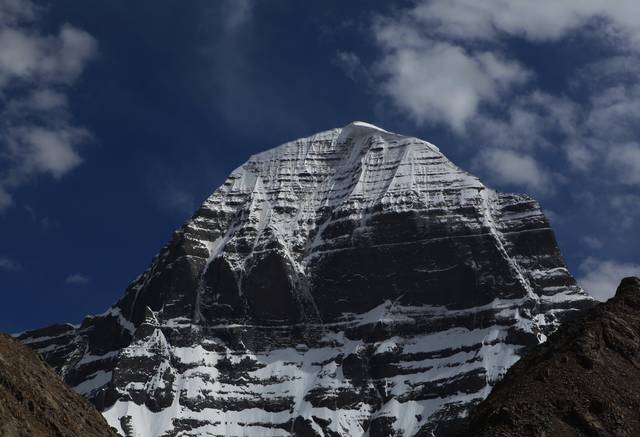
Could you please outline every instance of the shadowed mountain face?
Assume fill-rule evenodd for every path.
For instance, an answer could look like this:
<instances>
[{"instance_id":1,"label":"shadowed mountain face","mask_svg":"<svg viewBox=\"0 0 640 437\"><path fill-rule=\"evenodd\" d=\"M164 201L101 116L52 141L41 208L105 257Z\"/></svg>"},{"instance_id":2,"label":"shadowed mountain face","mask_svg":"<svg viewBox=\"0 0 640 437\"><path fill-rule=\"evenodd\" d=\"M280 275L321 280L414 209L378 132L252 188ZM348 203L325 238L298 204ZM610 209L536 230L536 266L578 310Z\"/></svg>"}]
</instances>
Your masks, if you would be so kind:
<instances>
[{"instance_id":1,"label":"shadowed mountain face","mask_svg":"<svg viewBox=\"0 0 640 437\"><path fill-rule=\"evenodd\" d=\"M92 400L123 435L155 436L192 435L391 435L441 434L473 404L486 397L495 381L520 357L524 347L544 340L563 318L592 303L566 270L550 227L538 204L528 196L496 193L449 161L432 143L399 135L356 121L348 126L300 139L252 157L229 177L179 230L113 307L100 316L86 318L80 326L60 325L23 334L19 339L40 351L75 389Z\"/></svg>"},{"instance_id":2,"label":"shadowed mountain face","mask_svg":"<svg viewBox=\"0 0 640 437\"><path fill-rule=\"evenodd\" d=\"M623 280L617 290L615 297L591 310L583 316L563 326L545 343L536 347L512 367L486 400L473 410L466 435L475 437L522 436L571 437L575 436L630 437L640 435L640 278L631 277Z\"/></svg>"},{"instance_id":3,"label":"shadowed mountain face","mask_svg":"<svg viewBox=\"0 0 640 437\"><path fill-rule=\"evenodd\" d=\"M32 350L6 335L0 333L0 436L13 437L87 437L115 437L116 433L108 425L105 420L93 406L63 383L57 374Z\"/></svg>"}]
</instances>

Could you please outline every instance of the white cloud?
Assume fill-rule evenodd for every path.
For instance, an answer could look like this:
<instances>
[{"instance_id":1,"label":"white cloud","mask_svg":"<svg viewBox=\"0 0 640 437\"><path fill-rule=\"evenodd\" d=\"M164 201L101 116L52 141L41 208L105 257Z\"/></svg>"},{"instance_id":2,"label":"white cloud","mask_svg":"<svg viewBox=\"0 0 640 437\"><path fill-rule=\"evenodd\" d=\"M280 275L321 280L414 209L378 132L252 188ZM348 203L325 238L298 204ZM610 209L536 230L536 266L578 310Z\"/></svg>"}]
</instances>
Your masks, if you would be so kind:
<instances>
[{"instance_id":1,"label":"white cloud","mask_svg":"<svg viewBox=\"0 0 640 437\"><path fill-rule=\"evenodd\" d=\"M23 111L39 111L62 110L67 108L67 96L60 92L50 89L36 89L22 100L12 101L11 112L16 113Z\"/></svg>"},{"instance_id":2,"label":"white cloud","mask_svg":"<svg viewBox=\"0 0 640 437\"><path fill-rule=\"evenodd\" d=\"M83 274L77 273L73 274L71 274L67 276L64 282L68 284L79 285L84 285L88 284L90 280L88 276Z\"/></svg>"},{"instance_id":3,"label":"white cloud","mask_svg":"<svg viewBox=\"0 0 640 437\"><path fill-rule=\"evenodd\" d=\"M617 83L612 86L603 88L602 90L592 95L590 101L590 110L585 122L591 133L600 137L604 136L613 140L621 140L628 136L631 129L634 137L640 110L640 86L626 83ZM617 129L611 129L614 125Z\"/></svg>"},{"instance_id":4,"label":"white cloud","mask_svg":"<svg viewBox=\"0 0 640 437\"><path fill-rule=\"evenodd\" d=\"M544 191L550 188L552 180L551 174L546 170L532 157L525 154L506 149L488 148L480 152L474 163L476 167L483 170L491 180L501 184L524 186L534 191Z\"/></svg>"},{"instance_id":5,"label":"white cloud","mask_svg":"<svg viewBox=\"0 0 640 437\"><path fill-rule=\"evenodd\" d=\"M91 136L86 130L73 125L65 90L75 82L97 50L97 43L91 35L68 24L64 24L57 33L47 34L40 30L40 15L42 11L30 1L0 0L0 95L3 99L3 107L0 113L0 157L4 165L0 178L0 212L14 203L11 192L21 185L42 174L60 178L80 164L82 160L77 147Z\"/></svg>"},{"instance_id":6,"label":"white cloud","mask_svg":"<svg viewBox=\"0 0 640 437\"><path fill-rule=\"evenodd\" d=\"M573 168L581 171L585 171L589 169L595 160L596 156L585 143L579 142L571 142L566 145L565 152L568 161Z\"/></svg>"},{"instance_id":7,"label":"white cloud","mask_svg":"<svg viewBox=\"0 0 640 437\"><path fill-rule=\"evenodd\" d=\"M11 80L54 82L59 83L70 83L78 77L88 60L96 53L96 41L87 33L65 23L57 36L43 35L35 32L32 28L4 26L0 27L0 84L8 85Z\"/></svg>"},{"instance_id":8,"label":"white cloud","mask_svg":"<svg viewBox=\"0 0 640 437\"><path fill-rule=\"evenodd\" d=\"M6 133L8 145L8 151L14 162L18 164L21 173L30 175L40 173L47 173L56 178L61 177L80 164L82 160L75 149L76 145L86 138L88 134L85 130L69 127L46 128L28 125L8 129Z\"/></svg>"},{"instance_id":9,"label":"white cloud","mask_svg":"<svg viewBox=\"0 0 640 437\"><path fill-rule=\"evenodd\" d=\"M629 143L627 144L613 146L608 154L608 162L619 175L619 180L624 183L634 185L640 184L640 145L637 143Z\"/></svg>"},{"instance_id":10,"label":"white cloud","mask_svg":"<svg viewBox=\"0 0 640 437\"><path fill-rule=\"evenodd\" d=\"M570 178L573 174L590 172L591 178L603 178L610 182L635 185L640 179L637 139L640 133L640 75L640 2L633 0L608 1L604 0L532 0L417 0L408 6L374 18L370 27L379 58L366 66L354 52L342 57L341 62L352 67L342 69L352 78L354 68L371 71L369 83L400 112L413 119L416 124L438 124L448 127L463 141L478 146L481 160L491 165L510 148L526 154L520 159L511 159L523 173L496 167L496 179L510 184L538 188ZM557 96L538 88L536 73L524 66L514 51L509 51L509 38L523 39L535 44L569 39L578 36L608 49L593 52L591 64L578 66L567 74L568 91ZM554 178L537 164L551 157L557 165Z\"/></svg>"},{"instance_id":11,"label":"white cloud","mask_svg":"<svg viewBox=\"0 0 640 437\"><path fill-rule=\"evenodd\" d=\"M618 58L611 63L602 63L596 68L585 69L596 74L591 79L583 77L583 83L596 89L587 102L581 106L581 113L574 123L573 131L568 133L564 146L567 158L572 167L577 170L606 178L608 182L615 182L627 185L640 185L640 145L636 142L640 131L640 86L635 85L640 76L636 70L632 79L628 78L624 65ZM621 70L612 70L616 64ZM631 60L631 65L640 65Z\"/></svg>"},{"instance_id":12,"label":"white cloud","mask_svg":"<svg viewBox=\"0 0 640 437\"><path fill-rule=\"evenodd\" d=\"M483 101L496 101L501 94L526 81L530 74L518 63L491 52L475 52L447 42L435 41L407 29L403 23L390 20L380 20L376 25L376 37L385 54L375 67L380 81L380 92L389 97L396 107L412 116L416 122L443 122L459 132L463 132L467 121L476 114L479 106Z\"/></svg>"},{"instance_id":13,"label":"white cloud","mask_svg":"<svg viewBox=\"0 0 640 437\"><path fill-rule=\"evenodd\" d=\"M603 30L612 35L623 33L634 41L640 41L640 22L636 19L640 12L640 4L634 0L535 0L484 0L480 2L472 0L430 0L421 2L410 12L417 21L429 27L431 32L445 37L466 40L492 40L505 34L524 38L534 41L543 41L556 40L583 26L593 24L598 20L605 21ZM604 36L600 31L599 36Z\"/></svg>"},{"instance_id":14,"label":"white cloud","mask_svg":"<svg viewBox=\"0 0 640 437\"><path fill-rule=\"evenodd\" d=\"M608 183L614 182L627 185L640 185L640 145L635 141L640 133L640 87L626 83L622 84L614 80L614 85L598 87L585 103L580 104L567 97L560 97L537 91L511 98L507 107L497 115L478 114L469 122L468 133L479 145L491 148L497 147L525 151L532 156L540 152L551 153L567 160L571 169L583 173L589 172L591 177L605 178ZM607 83L611 78L601 69L597 79L581 77L581 81Z\"/></svg>"},{"instance_id":15,"label":"white cloud","mask_svg":"<svg viewBox=\"0 0 640 437\"><path fill-rule=\"evenodd\" d=\"M571 137L575 136L575 129L578 122L579 113L577 105L568 99L557 97L538 91L534 91L520 96L513 96L508 102L509 104L499 116L480 114L471 119L469 130L469 136L474 138L479 144L526 150L545 149L553 147L553 142L547 138L558 135Z\"/></svg>"},{"instance_id":16,"label":"white cloud","mask_svg":"<svg viewBox=\"0 0 640 437\"><path fill-rule=\"evenodd\" d=\"M640 276L640 264L617 262L613 260L605 260L589 257L581 264L580 269L583 273L582 277L578 279L579 284L590 294L597 299L603 301L608 299L613 296L620 282L624 277L633 276Z\"/></svg>"},{"instance_id":17,"label":"white cloud","mask_svg":"<svg viewBox=\"0 0 640 437\"><path fill-rule=\"evenodd\" d=\"M25 21L30 21L34 19L37 11L36 5L31 2L22 0L2 0L0 3L0 23L16 24Z\"/></svg>"},{"instance_id":18,"label":"white cloud","mask_svg":"<svg viewBox=\"0 0 640 437\"><path fill-rule=\"evenodd\" d=\"M631 235L636 235L637 224L640 219L640 195L636 194L611 192L607 194L607 202L603 205L605 209L608 219L616 225L611 228L618 232L631 233Z\"/></svg>"},{"instance_id":19,"label":"white cloud","mask_svg":"<svg viewBox=\"0 0 640 437\"><path fill-rule=\"evenodd\" d=\"M422 0L391 15L375 19L372 28L376 43L380 51L380 60L376 63L378 74L378 91L389 97L394 106L411 116L418 123L431 122L444 123L459 133L464 132L466 123L477 115L482 103L496 103L499 97L531 79L532 75L515 58L505 58L502 41L503 37L520 37L534 42L556 40L588 25L597 30L597 35L612 38L618 43L625 41L640 48L640 22L633 17L640 13L640 3L630 0L611 1L599 0L542 0L534 2L527 0Z\"/></svg>"}]
</instances>

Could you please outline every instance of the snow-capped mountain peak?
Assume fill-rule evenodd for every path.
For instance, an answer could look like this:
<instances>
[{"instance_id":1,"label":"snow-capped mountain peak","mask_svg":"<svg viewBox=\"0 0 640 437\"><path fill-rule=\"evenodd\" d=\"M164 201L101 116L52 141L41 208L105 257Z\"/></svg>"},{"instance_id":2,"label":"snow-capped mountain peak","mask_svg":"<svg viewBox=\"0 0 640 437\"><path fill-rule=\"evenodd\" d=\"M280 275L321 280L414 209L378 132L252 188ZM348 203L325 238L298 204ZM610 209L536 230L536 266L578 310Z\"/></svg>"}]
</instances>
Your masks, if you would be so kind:
<instances>
[{"instance_id":1,"label":"snow-capped mountain peak","mask_svg":"<svg viewBox=\"0 0 640 437\"><path fill-rule=\"evenodd\" d=\"M497 193L449 161L437 147L423 140L392 133L364 122L354 123L290 142L250 157L207 199L106 314L86 319L80 326L56 326L23 334L21 340L39 350L70 384L97 404L112 425L125 436L252 435L442 435L472 404L486 397L492 386L528 345L543 341L563 317L591 303L567 271L549 225L538 204L528 196Z\"/></svg>"}]
</instances>

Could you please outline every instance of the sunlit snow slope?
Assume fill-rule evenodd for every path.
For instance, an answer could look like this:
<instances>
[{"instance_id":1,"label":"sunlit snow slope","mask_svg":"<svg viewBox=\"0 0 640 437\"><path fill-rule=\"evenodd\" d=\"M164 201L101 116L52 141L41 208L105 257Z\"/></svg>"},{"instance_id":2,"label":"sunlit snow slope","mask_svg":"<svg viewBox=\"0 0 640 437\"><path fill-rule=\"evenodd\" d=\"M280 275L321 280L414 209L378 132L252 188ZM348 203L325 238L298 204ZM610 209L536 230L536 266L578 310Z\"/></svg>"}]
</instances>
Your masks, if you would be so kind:
<instances>
[{"instance_id":1,"label":"sunlit snow slope","mask_svg":"<svg viewBox=\"0 0 640 437\"><path fill-rule=\"evenodd\" d=\"M123 296L106 314L86 318L80 326L61 325L21 334L20 339L40 352L74 388L94 402L113 426L126 436L308 435L331 436L445 435L471 404L487 396L493 383L518 359L525 346L543 341L564 317L591 303L566 269L550 227L538 204L528 196L497 193L451 163L434 145L356 121L347 126L300 139L251 157L216 190L155 257L150 268L130 285Z\"/></svg>"}]
</instances>

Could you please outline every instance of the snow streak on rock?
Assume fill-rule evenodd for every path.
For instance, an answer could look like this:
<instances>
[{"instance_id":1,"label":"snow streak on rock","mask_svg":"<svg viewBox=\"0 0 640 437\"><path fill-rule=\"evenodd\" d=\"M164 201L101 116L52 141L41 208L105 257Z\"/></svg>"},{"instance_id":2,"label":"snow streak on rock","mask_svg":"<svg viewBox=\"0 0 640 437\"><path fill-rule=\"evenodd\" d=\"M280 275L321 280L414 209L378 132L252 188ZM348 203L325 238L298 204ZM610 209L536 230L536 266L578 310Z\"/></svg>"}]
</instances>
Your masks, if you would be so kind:
<instances>
[{"instance_id":1,"label":"snow streak on rock","mask_svg":"<svg viewBox=\"0 0 640 437\"><path fill-rule=\"evenodd\" d=\"M592 303L568 273L549 225L536 202L527 196L496 193L446 159L436 146L419 139L401 136L359 121L286 144L254 156L233 172L153 260L151 267L128 287L124 296L105 314L85 319L80 326L56 326L22 334L20 339L41 352L75 389L94 401L111 424L126 436L287 435L353 436L364 435L444 435L471 406L487 396L492 386L521 355L524 347L544 341L564 317Z\"/></svg>"}]
</instances>

